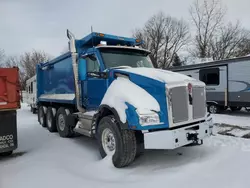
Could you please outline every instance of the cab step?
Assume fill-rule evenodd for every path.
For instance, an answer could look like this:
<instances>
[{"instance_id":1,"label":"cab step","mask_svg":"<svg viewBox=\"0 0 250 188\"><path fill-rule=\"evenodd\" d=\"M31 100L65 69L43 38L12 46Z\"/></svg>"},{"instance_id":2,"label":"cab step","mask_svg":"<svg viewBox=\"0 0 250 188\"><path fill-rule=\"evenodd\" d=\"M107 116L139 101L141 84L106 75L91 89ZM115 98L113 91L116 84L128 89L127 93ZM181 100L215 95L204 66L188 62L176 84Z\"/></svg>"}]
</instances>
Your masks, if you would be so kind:
<instances>
[{"instance_id":1,"label":"cab step","mask_svg":"<svg viewBox=\"0 0 250 188\"><path fill-rule=\"evenodd\" d=\"M78 121L76 127L74 129L75 132L80 134L83 135L90 137L93 137L93 128L94 130L93 122L94 116L96 113L96 111L88 111L84 113L79 112L74 114L78 117Z\"/></svg>"}]
</instances>

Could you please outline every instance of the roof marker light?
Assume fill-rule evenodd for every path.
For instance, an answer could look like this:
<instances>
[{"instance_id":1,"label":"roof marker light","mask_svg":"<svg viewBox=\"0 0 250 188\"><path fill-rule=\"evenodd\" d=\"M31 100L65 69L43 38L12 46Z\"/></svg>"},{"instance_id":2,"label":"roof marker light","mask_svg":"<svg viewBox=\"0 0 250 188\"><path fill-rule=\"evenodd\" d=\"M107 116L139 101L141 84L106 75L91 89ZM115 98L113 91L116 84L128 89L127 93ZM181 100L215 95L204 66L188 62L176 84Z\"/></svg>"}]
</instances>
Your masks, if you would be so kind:
<instances>
[{"instance_id":1,"label":"roof marker light","mask_svg":"<svg viewBox=\"0 0 250 188\"><path fill-rule=\"evenodd\" d=\"M105 41L100 41L100 44L103 45L107 45L107 42Z\"/></svg>"}]
</instances>

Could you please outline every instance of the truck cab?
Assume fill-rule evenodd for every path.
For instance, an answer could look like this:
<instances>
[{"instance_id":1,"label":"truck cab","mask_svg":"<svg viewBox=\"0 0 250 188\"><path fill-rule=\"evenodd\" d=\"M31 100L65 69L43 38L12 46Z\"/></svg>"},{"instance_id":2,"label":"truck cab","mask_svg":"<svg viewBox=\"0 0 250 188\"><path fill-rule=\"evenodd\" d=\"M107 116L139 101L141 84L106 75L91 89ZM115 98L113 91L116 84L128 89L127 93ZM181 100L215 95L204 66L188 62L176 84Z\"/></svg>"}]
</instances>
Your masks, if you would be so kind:
<instances>
[{"instance_id":1,"label":"truck cab","mask_svg":"<svg viewBox=\"0 0 250 188\"><path fill-rule=\"evenodd\" d=\"M49 62L38 64L37 71L38 120L41 124L52 132L57 131L61 137L71 137L75 132L97 139L101 156L111 155L114 166L123 167L132 163L136 157L140 155L144 149L173 149L192 144L202 144L203 139L211 135L212 119L206 111L205 84L187 76L169 71L154 68L149 56L150 51L140 48L141 40L94 32L82 39L76 40L73 34L67 30L67 35L69 39L69 52Z\"/></svg>"}]
</instances>

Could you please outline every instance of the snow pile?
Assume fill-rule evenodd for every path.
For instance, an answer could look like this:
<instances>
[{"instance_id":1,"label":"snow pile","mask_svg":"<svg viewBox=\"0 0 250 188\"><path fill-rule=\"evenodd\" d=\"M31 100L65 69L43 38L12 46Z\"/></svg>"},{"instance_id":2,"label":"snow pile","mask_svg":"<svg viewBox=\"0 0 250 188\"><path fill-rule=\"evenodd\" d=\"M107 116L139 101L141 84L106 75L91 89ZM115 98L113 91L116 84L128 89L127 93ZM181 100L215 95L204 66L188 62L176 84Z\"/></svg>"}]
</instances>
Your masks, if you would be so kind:
<instances>
[{"instance_id":1,"label":"snow pile","mask_svg":"<svg viewBox=\"0 0 250 188\"><path fill-rule=\"evenodd\" d=\"M183 74L178 73L161 69L150 68L146 68L144 67L142 68L137 68L121 69L121 71L129 72L132 73L147 77L151 78L152 79L157 80L164 83L178 82L189 81L196 81L195 79L190 77Z\"/></svg>"},{"instance_id":2,"label":"snow pile","mask_svg":"<svg viewBox=\"0 0 250 188\"><path fill-rule=\"evenodd\" d=\"M101 103L107 105L116 109L121 121L121 122L125 123L127 118L126 119L126 115L125 111L127 108L126 102L134 106L141 113L150 113L150 111L160 111L160 107L158 103L155 98L154 98L148 93L143 89L133 83L129 80L125 78L118 77L115 81L112 82L112 83L105 94L105 95Z\"/></svg>"}]
</instances>

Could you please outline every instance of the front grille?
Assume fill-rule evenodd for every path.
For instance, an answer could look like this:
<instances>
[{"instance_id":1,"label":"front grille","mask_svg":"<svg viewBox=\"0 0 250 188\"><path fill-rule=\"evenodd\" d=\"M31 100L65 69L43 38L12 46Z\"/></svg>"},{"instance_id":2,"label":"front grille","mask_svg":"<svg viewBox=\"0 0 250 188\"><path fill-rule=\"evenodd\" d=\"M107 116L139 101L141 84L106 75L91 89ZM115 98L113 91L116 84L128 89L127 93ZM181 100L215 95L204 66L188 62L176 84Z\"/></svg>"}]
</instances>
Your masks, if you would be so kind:
<instances>
[{"instance_id":1,"label":"front grille","mask_svg":"<svg viewBox=\"0 0 250 188\"><path fill-rule=\"evenodd\" d=\"M181 122L186 121L189 119L188 114L188 100L187 87L185 86L181 86L179 87L175 87L171 89L170 90L171 101L172 105L172 109L173 123L177 123Z\"/></svg>"},{"instance_id":2,"label":"front grille","mask_svg":"<svg viewBox=\"0 0 250 188\"><path fill-rule=\"evenodd\" d=\"M206 109L205 92L204 87L193 87L192 93L193 95L193 119L198 119L204 117L206 113Z\"/></svg>"}]
</instances>

